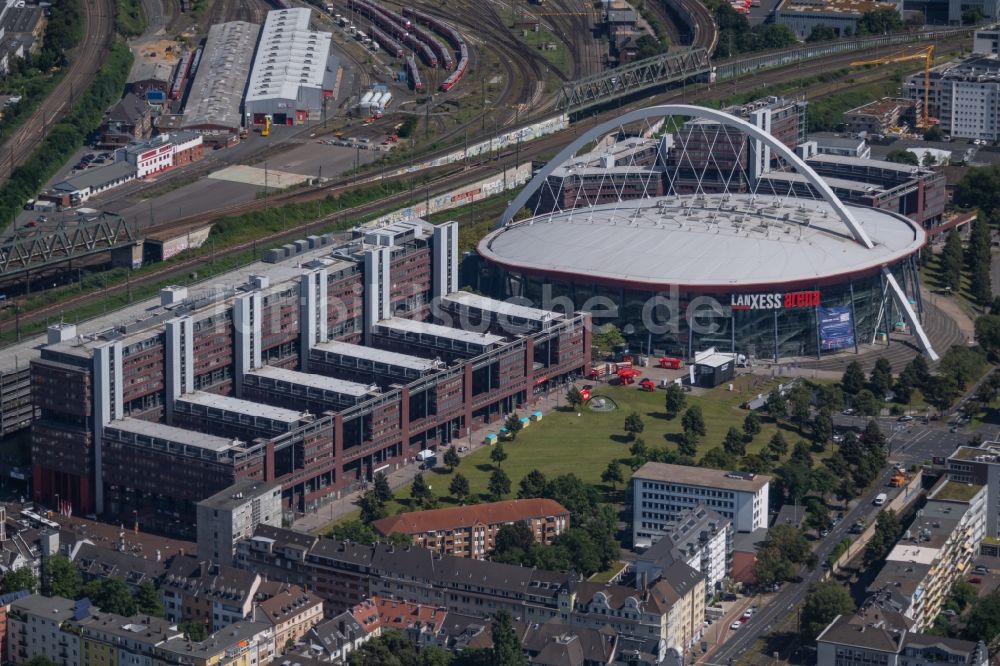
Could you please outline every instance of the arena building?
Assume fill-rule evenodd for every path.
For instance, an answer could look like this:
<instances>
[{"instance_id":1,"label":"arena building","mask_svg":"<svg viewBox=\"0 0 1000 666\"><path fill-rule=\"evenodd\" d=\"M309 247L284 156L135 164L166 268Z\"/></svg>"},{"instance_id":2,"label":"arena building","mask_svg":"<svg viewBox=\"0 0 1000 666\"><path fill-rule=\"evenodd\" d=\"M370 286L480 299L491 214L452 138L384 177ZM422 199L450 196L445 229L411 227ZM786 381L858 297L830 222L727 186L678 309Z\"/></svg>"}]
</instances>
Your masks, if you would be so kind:
<instances>
[{"instance_id":1,"label":"arena building","mask_svg":"<svg viewBox=\"0 0 1000 666\"><path fill-rule=\"evenodd\" d=\"M711 347L765 360L857 349L894 330L908 329L932 358L937 358L920 324L921 303L915 258L927 239L921 225L898 213L845 203L838 199L830 185L781 141L748 121L719 111L684 105L670 105L634 111L586 132L555 157L510 204L499 227L482 240L477 250L483 261L479 288L495 296L523 298L525 303L547 310L590 311L595 324L616 323L635 348L686 356ZM641 121L689 116L723 128L727 138L737 131L747 135L755 155L774 173L775 159L809 184L806 194L792 188L780 195L759 176L753 189L734 192L700 191L678 194L669 178L662 194L547 212L509 223L556 169L588 143ZM679 163L694 164L688 156L678 156ZM746 177L732 177L734 183L747 183ZM671 151L682 149L675 139Z\"/></svg>"}]
</instances>

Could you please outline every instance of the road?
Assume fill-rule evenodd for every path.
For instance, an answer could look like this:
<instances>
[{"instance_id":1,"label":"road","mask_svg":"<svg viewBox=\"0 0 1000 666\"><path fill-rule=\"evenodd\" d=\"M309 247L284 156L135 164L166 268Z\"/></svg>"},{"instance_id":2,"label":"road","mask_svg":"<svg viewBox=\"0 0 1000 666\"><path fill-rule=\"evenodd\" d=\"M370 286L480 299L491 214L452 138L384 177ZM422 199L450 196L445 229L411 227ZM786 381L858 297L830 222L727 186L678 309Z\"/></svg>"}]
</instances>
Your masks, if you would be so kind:
<instances>
[{"instance_id":1,"label":"road","mask_svg":"<svg viewBox=\"0 0 1000 666\"><path fill-rule=\"evenodd\" d=\"M802 582L787 584L742 627L730 636L722 646L701 663L713 666L727 666L737 660L757 642L768 635L803 603L810 585L823 579L826 570L818 567L814 570L802 569ZM952 433L949 426L942 421L925 424L918 420L901 423L894 417L884 417L877 420L888 441L890 459L907 467L931 459L935 456L948 456L959 445L967 443L972 433L962 428ZM892 469L886 468L869 492L856 500L845 516L818 545L815 551L820 562L824 562L839 541L848 535L851 525L863 516L870 525L880 509L871 502L878 493L899 491L888 491L887 484ZM833 421L836 428L864 428L870 419L836 414ZM1000 426L983 424L975 432L989 438L1000 432Z\"/></svg>"},{"instance_id":2,"label":"road","mask_svg":"<svg viewBox=\"0 0 1000 666\"><path fill-rule=\"evenodd\" d=\"M69 64L66 74L26 122L17 129L0 148L0 184L6 181L14 169L27 161L46 136L52 125L71 108L73 102L92 82L108 54L113 32L114 0L89 0L82 3L85 21L82 41L76 49L76 54Z\"/></svg>"}]
</instances>

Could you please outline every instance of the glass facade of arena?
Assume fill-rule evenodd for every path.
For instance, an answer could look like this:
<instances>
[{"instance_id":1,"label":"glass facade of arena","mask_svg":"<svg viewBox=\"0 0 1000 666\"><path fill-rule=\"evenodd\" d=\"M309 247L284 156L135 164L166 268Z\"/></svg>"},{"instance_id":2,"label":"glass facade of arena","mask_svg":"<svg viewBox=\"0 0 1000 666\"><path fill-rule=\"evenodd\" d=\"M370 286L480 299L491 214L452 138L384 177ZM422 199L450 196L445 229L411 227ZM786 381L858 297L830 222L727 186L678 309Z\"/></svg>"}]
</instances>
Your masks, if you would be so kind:
<instances>
[{"instance_id":1,"label":"glass facade of arena","mask_svg":"<svg viewBox=\"0 0 1000 666\"><path fill-rule=\"evenodd\" d=\"M595 328L611 322L623 331L632 351L692 357L693 353L713 347L764 360L806 356L813 357L841 351L855 352L856 345L867 345L887 338L890 331L905 329L904 319L880 272L836 283L786 289L779 285L762 289L691 293L656 292L622 286L616 287L591 282L583 275L577 280L554 279L526 272L512 271L483 262L479 275L479 289L498 299L512 298L535 307L563 312L579 310L591 312ZM892 265L891 270L919 317L923 313L914 256ZM784 307L798 295L805 295L806 306Z\"/></svg>"}]
</instances>

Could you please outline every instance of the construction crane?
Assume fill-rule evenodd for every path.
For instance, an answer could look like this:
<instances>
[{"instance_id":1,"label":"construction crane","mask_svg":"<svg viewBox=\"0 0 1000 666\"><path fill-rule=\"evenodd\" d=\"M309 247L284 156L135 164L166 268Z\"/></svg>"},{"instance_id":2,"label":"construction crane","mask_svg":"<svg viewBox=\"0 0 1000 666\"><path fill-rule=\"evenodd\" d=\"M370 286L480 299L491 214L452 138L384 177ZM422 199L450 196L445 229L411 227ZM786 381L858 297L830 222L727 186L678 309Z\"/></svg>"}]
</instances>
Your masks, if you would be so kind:
<instances>
[{"instance_id":1,"label":"construction crane","mask_svg":"<svg viewBox=\"0 0 1000 666\"><path fill-rule=\"evenodd\" d=\"M927 129L931 123L929 112L930 72L933 59L934 45L929 45L919 52L913 54L893 56L870 60L852 62L849 66L879 65L899 63L924 59L924 93L923 104L918 125L922 129Z\"/></svg>"}]
</instances>

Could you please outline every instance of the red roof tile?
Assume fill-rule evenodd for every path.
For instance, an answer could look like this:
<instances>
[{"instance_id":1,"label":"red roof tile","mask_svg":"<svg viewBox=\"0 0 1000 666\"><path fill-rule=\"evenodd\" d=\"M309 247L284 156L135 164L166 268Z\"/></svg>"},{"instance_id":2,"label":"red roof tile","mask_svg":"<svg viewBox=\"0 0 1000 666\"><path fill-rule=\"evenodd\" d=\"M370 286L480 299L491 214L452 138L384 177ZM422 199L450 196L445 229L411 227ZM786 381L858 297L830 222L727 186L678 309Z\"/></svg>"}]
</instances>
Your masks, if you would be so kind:
<instances>
[{"instance_id":1,"label":"red roof tile","mask_svg":"<svg viewBox=\"0 0 1000 666\"><path fill-rule=\"evenodd\" d=\"M372 523L372 527L381 534L386 536L394 533L417 534L426 532L468 527L477 523L488 524L500 524L558 515L568 515L568 510L554 500L537 498L513 500L474 505L406 513L381 519Z\"/></svg>"}]
</instances>

